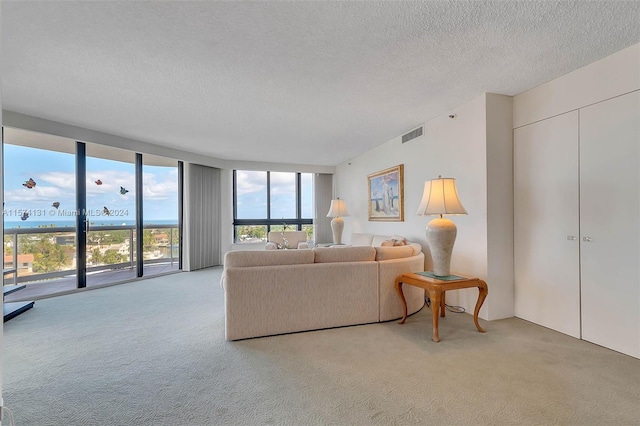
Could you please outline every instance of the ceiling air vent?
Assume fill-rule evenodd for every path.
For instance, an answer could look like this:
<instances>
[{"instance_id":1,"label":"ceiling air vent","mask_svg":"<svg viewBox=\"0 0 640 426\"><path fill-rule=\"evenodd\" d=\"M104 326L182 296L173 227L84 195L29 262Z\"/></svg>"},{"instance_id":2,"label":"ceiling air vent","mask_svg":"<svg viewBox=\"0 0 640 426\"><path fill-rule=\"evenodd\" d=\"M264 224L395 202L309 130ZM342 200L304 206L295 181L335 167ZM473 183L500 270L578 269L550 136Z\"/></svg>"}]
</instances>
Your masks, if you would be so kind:
<instances>
[{"instance_id":1,"label":"ceiling air vent","mask_svg":"<svg viewBox=\"0 0 640 426\"><path fill-rule=\"evenodd\" d=\"M421 126L403 135L402 136L402 143L405 143L409 141L419 137L423 135L423 126Z\"/></svg>"}]
</instances>

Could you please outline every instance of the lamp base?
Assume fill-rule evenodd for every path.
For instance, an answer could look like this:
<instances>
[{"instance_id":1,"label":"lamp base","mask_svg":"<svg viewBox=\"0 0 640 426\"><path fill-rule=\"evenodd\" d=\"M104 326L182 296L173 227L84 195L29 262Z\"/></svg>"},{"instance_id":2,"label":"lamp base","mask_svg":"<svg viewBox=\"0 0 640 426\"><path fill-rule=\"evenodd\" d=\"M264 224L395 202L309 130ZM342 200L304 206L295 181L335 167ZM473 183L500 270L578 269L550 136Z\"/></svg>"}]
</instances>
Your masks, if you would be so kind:
<instances>
[{"instance_id":1,"label":"lamp base","mask_svg":"<svg viewBox=\"0 0 640 426\"><path fill-rule=\"evenodd\" d=\"M344 227L344 221L341 217L336 217L332 219L331 224L333 239L334 244L338 245L343 244L341 240Z\"/></svg>"},{"instance_id":2,"label":"lamp base","mask_svg":"<svg viewBox=\"0 0 640 426\"><path fill-rule=\"evenodd\" d=\"M454 222L446 218L437 218L432 220L427 224L426 231L426 237L430 249L433 262L433 273L437 276L450 276L450 264L452 251L457 234L457 228Z\"/></svg>"}]
</instances>

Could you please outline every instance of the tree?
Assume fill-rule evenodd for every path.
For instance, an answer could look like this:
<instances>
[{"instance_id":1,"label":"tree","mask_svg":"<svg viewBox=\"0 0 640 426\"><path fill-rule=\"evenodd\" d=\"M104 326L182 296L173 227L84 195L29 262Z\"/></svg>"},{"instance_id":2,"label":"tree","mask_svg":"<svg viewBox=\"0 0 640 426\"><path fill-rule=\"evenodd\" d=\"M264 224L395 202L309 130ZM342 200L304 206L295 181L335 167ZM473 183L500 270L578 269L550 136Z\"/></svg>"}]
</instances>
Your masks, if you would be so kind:
<instances>
[{"instance_id":1,"label":"tree","mask_svg":"<svg viewBox=\"0 0 640 426\"><path fill-rule=\"evenodd\" d=\"M91 252L91 262L94 266L95 265L102 263L104 259L104 257L101 252L99 248L94 248Z\"/></svg>"},{"instance_id":2,"label":"tree","mask_svg":"<svg viewBox=\"0 0 640 426\"><path fill-rule=\"evenodd\" d=\"M246 225L244 226L238 226L237 231L238 239L240 240L253 239L266 240L267 235L266 230L266 226L262 225Z\"/></svg>"},{"instance_id":3,"label":"tree","mask_svg":"<svg viewBox=\"0 0 640 426\"><path fill-rule=\"evenodd\" d=\"M124 261L124 256L119 253L115 250L111 249L106 251L103 258L103 262L106 264L113 264L120 263Z\"/></svg>"},{"instance_id":4,"label":"tree","mask_svg":"<svg viewBox=\"0 0 640 426\"><path fill-rule=\"evenodd\" d=\"M173 246L177 246L179 243L179 239L180 237L178 228L171 228L172 232L172 238L171 245Z\"/></svg>"},{"instance_id":5,"label":"tree","mask_svg":"<svg viewBox=\"0 0 640 426\"><path fill-rule=\"evenodd\" d=\"M87 241L92 245L97 244L100 248L105 239L105 235L104 232L100 232L92 231L88 233Z\"/></svg>"},{"instance_id":6,"label":"tree","mask_svg":"<svg viewBox=\"0 0 640 426\"><path fill-rule=\"evenodd\" d=\"M148 251L152 250L155 246L155 239L154 239L152 230L144 230L143 233L143 248L145 252Z\"/></svg>"},{"instance_id":7,"label":"tree","mask_svg":"<svg viewBox=\"0 0 640 426\"><path fill-rule=\"evenodd\" d=\"M51 242L48 234L42 234L36 239L29 239L19 244L19 254L33 254L34 258L33 271L42 273L59 271L65 269L64 267L70 265L70 260L68 259L62 246L56 244Z\"/></svg>"}]
</instances>

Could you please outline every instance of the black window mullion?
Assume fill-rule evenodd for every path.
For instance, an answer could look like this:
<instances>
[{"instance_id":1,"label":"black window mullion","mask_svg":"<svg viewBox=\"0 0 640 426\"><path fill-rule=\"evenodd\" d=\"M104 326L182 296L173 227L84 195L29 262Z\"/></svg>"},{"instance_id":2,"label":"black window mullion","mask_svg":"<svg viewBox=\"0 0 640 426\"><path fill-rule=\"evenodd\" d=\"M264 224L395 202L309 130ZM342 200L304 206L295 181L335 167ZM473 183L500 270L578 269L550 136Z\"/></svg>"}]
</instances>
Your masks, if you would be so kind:
<instances>
[{"instance_id":1,"label":"black window mullion","mask_svg":"<svg viewBox=\"0 0 640 426\"><path fill-rule=\"evenodd\" d=\"M301 205L302 202L301 197L301 173L297 172L299 173L296 173L296 215L298 220L302 220ZM302 230L302 226L299 224L297 228L298 230Z\"/></svg>"},{"instance_id":2,"label":"black window mullion","mask_svg":"<svg viewBox=\"0 0 640 426\"><path fill-rule=\"evenodd\" d=\"M136 265L137 277L143 277L144 260L143 245L144 247L143 234L144 227L143 218L143 171L142 154L136 152L135 157L135 177L136 193L135 195L136 205Z\"/></svg>"},{"instance_id":3,"label":"black window mullion","mask_svg":"<svg viewBox=\"0 0 640 426\"><path fill-rule=\"evenodd\" d=\"M233 170L232 178L233 182L233 217L234 221L233 232L233 241L235 242L237 239L237 228L236 230L237 222L237 171Z\"/></svg>"},{"instance_id":4,"label":"black window mullion","mask_svg":"<svg viewBox=\"0 0 640 426\"><path fill-rule=\"evenodd\" d=\"M183 230L184 226L183 208L184 206L184 165L182 161L178 161L178 192L179 190L178 199L178 207L179 211L178 220L178 230L179 234L178 245L178 266L179 270L183 270L183 255L182 251L184 234ZM173 241L171 241L171 257L173 257Z\"/></svg>"},{"instance_id":5,"label":"black window mullion","mask_svg":"<svg viewBox=\"0 0 640 426\"><path fill-rule=\"evenodd\" d=\"M271 201L270 203L271 198L270 194L271 190L270 181L270 171L267 171L267 219L271 220ZM271 229L271 225L267 223L267 234L269 233Z\"/></svg>"},{"instance_id":6,"label":"black window mullion","mask_svg":"<svg viewBox=\"0 0 640 426\"><path fill-rule=\"evenodd\" d=\"M77 288L86 288L86 244L88 231L88 227L86 213L86 144L76 140L76 154L75 158L76 166L76 207L77 211L76 220L76 264Z\"/></svg>"}]
</instances>

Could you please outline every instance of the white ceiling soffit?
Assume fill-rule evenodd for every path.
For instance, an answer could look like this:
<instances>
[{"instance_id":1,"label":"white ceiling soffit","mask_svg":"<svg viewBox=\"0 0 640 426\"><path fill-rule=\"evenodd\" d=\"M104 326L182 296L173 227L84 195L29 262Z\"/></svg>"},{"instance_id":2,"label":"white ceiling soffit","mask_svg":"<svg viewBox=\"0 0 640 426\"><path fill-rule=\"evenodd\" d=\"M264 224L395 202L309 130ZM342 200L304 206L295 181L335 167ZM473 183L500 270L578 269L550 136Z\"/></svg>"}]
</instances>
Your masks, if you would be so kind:
<instances>
[{"instance_id":1,"label":"white ceiling soffit","mask_svg":"<svg viewBox=\"0 0 640 426\"><path fill-rule=\"evenodd\" d=\"M4 143L7 144L59 152L75 155L76 151L76 141L68 138L8 127L4 127ZM99 158L129 163L135 163L135 153L130 151L100 144L86 143L86 154L90 157ZM143 165L170 167L177 167L177 160L173 159L145 153L143 156Z\"/></svg>"},{"instance_id":2,"label":"white ceiling soffit","mask_svg":"<svg viewBox=\"0 0 640 426\"><path fill-rule=\"evenodd\" d=\"M640 1L581 1L323 2L166 2L2 1L2 104L7 110L219 158L233 160L324 165L336 165L404 133L431 118L444 113L485 92L514 95L604 57L640 41Z\"/></svg>"}]
</instances>

